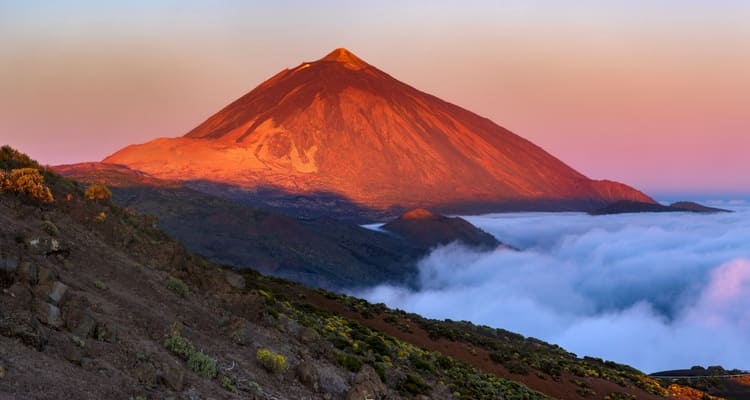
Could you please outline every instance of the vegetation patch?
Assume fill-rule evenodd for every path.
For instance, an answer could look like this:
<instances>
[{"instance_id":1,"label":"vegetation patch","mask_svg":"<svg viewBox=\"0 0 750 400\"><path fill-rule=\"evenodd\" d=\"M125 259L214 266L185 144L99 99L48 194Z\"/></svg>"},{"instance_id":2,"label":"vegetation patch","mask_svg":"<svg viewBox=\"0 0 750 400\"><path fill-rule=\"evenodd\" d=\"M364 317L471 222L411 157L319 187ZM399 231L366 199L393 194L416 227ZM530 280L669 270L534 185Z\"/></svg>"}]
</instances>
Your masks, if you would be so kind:
<instances>
[{"instance_id":1,"label":"vegetation patch","mask_svg":"<svg viewBox=\"0 0 750 400\"><path fill-rule=\"evenodd\" d=\"M165 340L164 344L165 348L182 359L187 362L188 368L204 378L212 379L216 377L218 373L218 369L216 363L211 357L200 351L196 351L195 348L189 340L181 335L177 329L173 329L172 333Z\"/></svg>"},{"instance_id":2,"label":"vegetation patch","mask_svg":"<svg viewBox=\"0 0 750 400\"><path fill-rule=\"evenodd\" d=\"M87 199L94 201L94 200L99 200L103 201L106 200L110 200L112 197L112 193L105 185L101 184L92 184L85 190L84 195Z\"/></svg>"},{"instance_id":3,"label":"vegetation patch","mask_svg":"<svg viewBox=\"0 0 750 400\"><path fill-rule=\"evenodd\" d=\"M44 184L44 179L39 169L33 168L19 168L13 169L8 172L4 171L0 171L0 191L16 193L24 195L31 199L45 203L55 201L50 188Z\"/></svg>"},{"instance_id":4,"label":"vegetation patch","mask_svg":"<svg viewBox=\"0 0 750 400\"><path fill-rule=\"evenodd\" d=\"M292 301L286 300L287 288L274 290L263 282L272 281L272 278L255 277L247 280L265 299L264 314L276 316L281 316L294 320L315 331L338 349L335 360L342 369L353 372L359 371L364 364L372 365L380 376L384 379L386 370L395 372L404 377L393 388L405 395L429 394L433 385L440 383L448 387L458 400L495 400L499 398L535 400L549 399L545 395L530 389L522 384L485 373L472 366L439 353L428 351L371 329L355 321L344 318L334 313L298 303L299 297ZM357 309L367 309L369 302L343 296L341 302ZM376 305L369 313L373 317L385 310Z\"/></svg>"},{"instance_id":5,"label":"vegetation patch","mask_svg":"<svg viewBox=\"0 0 750 400\"><path fill-rule=\"evenodd\" d=\"M193 371L199 375L205 378L212 379L216 377L218 372L216 363L214 360L204 353L199 351L196 351L191 354L187 361L187 366Z\"/></svg>"},{"instance_id":6,"label":"vegetation patch","mask_svg":"<svg viewBox=\"0 0 750 400\"><path fill-rule=\"evenodd\" d=\"M273 352L267 349L259 349L256 356L257 361L269 372L274 373L280 373L286 371L287 367L286 360L284 356Z\"/></svg>"},{"instance_id":7,"label":"vegetation patch","mask_svg":"<svg viewBox=\"0 0 750 400\"><path fill-rule=\"evenodd\" d=\"M174 331L165 341L164 345L168 350L184 360L188 360L195 351L195 349L192 344L189 340L181 336L178 331Z\"/></svg>"},{"instance_id":8,"label":"vegetation patch","mask_svg":"<svg viewBox=\"0 0 750 400\"><path fill-rule=\"evenodd\" d=\"M407 374L404 380L400 383L399 388L399 392L403 395L409 395L413 396L420 395L426 395L430 394L431 390L431 386L424 381L419 375L413 374Z\"/></svg>"},{"instance_id":9,"label":"vegetation patch","mask_svg":"<svg viewBox=\"0 0 750 400\"><path fill-rule=\"evenodd\" d=\"M175 277L169 276L166 280L165 284L168 289L179 296L185 298L189 293L189 289L187 285L181 280Z\"/></svg>"},{"instance_id":10,"label":"vegetation patch","mask_svg":"<svg viewBox=\"0 0 750 400\"><path fill-rule=\"evenodd\" d=\"M231 377L226 375L221 378L222 387L226 390L233 393L237 393L237 389L235 380Z\"/></svg>"}]
</instances>

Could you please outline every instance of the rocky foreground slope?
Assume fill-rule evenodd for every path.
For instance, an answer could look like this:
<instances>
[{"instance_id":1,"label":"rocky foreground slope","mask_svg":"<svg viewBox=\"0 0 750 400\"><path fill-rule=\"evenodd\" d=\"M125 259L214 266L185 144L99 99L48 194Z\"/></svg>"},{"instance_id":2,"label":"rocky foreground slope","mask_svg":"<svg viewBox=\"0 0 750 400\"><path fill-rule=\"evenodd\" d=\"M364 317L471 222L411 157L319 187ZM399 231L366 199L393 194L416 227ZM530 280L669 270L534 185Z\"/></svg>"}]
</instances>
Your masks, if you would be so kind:
<instances>
[{"instance_id":1,"label":"rocky foreground slope","mask_svg":"<svg viewBox=\"0 0 750 400\"><path fill-rule=\"evenodd\" d=\"M350 298L245 271L240 274L196 256L155 228L153 218L134 214L112 204L103 189L83 191L83 187L46 171L39 172L38 164L4 146L0 155L2 191L0 195L0 344L0 398L25 399L359 399L616 399L701 398L702 393L685 387L665 386L629 367L592 358L579 358L556 346L509 332L448 321L435 321ZM52 198L34 199L36 185L50 186Z\"/></svg>"}]
</instances>

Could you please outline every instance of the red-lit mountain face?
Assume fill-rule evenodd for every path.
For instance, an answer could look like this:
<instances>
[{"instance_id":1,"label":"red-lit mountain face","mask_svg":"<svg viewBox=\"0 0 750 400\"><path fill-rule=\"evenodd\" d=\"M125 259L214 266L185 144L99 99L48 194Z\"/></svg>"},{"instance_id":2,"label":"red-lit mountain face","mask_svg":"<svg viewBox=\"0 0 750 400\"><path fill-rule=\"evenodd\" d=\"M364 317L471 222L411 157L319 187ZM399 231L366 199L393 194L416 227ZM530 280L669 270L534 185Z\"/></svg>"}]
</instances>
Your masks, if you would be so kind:
<instances>
[{"instance_id":1,"label":"red-lit mountain face","mask_svg":"<svg viewBox=\"0 0 750 400\"><path fill-rule=\"evenodd\" d=\"M392 207L431 207L441 210L469 210L473 204L490 205L500 211L513 203L514 208L591 209L616 200L654 201L641 192L616 182L591 180L574 170L539 147L482 117L406 85L363 61L345 49L337 49L320 60L282 71L226 107L181 138L162 138L144 144L128 146L107 158L103 162L121 164L160 178L183 181L207 181L241 187L245 189L272 188L292 194L333 193L365 207L382 210Z\"/></svg>"}]
</instances>

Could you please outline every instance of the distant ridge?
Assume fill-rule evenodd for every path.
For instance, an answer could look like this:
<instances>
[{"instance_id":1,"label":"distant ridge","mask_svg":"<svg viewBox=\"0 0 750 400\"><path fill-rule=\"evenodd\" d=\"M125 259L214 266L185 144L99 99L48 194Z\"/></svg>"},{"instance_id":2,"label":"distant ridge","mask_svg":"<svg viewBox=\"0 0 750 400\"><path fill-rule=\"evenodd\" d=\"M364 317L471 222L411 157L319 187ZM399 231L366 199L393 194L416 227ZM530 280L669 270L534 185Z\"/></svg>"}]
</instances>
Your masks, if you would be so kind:
<instances>
[{"instance_id":1,"label":"distant ridge","mask_svg":"<svg viewBox=\"0 0 750 400\"><path fill-rule=\"evenodd\" d=\"M649 203L623 200L608 205L604 207L590 212L590 214L595 215L621 214L626 213L657 212L682 212L705 213L732 212L730 210L708 207L694 202L684 201L674 203L668 206L656 203Z\"/></svg>"}]
</instances>

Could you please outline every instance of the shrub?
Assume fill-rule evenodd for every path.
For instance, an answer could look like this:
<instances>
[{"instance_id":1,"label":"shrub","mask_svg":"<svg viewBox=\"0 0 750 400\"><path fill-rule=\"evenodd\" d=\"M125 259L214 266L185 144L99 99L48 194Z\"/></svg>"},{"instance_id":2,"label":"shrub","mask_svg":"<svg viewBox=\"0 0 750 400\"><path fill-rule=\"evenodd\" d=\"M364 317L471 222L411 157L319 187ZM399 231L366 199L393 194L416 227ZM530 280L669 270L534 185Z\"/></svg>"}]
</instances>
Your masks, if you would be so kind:
<instances>
[{"instance_id":1,"label":"shrub","mask_svg":"<svg viewBox=\"0 0 750 400\"><path fill-rule=\"evenodd\" d=\"M44 179L39 170L35 168L12 169L9 173L4 171L0 172L0 190L5 191L23 194L33 199L43 202L50 202L54 201L53 195L48 187L44 185Z\"/></svg>"},{"instance_id":2,"label":"shrub","mask_svg":"<svg viewBox=\"0 0 750 400\"><path fill-rule=\"evenodd\" d=\"M353 356L346 354L342 354L338 356L337 360L340 366L347 370L352 372L356 372L360 370L363 364L363 361L359 357Z\"/></svg>"},{"instance_id":3,"label":"shrub","mask_svg":"<svg viewBox=\"0 0 750 400\"><path fill-rule=\"evenodd\" d=\"M97 280L96 282L95 280L95 285L98 289L102 290L106 288L106 284L102 281L101 280Z\"/></svg>"},{"instance_id":4,"label":"shrub","mask_svg":"<svg viewBox=\"0 0 750 400\"><path fill-rule=\"evenodd\" d=\"M217 366L215 361L203 352L197 351L189 340L181 336L177 329L173 329L172 333L167 338L164 343L165 348L187 362L187 367L201 376L211 379L217 376L218 372Z\"/></svg>"},{"instance_id":5,"label":"shrub","mask_svg":"<svg viewBox=\"0 0 750 400\"><path fill-rule=\"evenodd\" d=\"M26 155L14 149L7 145L3 145L0 149L0 168L8 170L18 168L40 168L39 164Z\"/></svg>"},{"instance_id":6,"label":"shrub","mask_svg":"<svg viewBox=\"0 0 750 400\"><path fill-rule=\"evenodd\" d=\"M400 383L399 387L399 391L403 394L408 394L413 396L420 395L427 395L431 392L431 388L420 376L413 374L407 374L404 380Z\"/></svg>"},{"instance_id":7,"label":"shrub","mask_svg":"<svg viewBox=\"0 0 750 400\"><path fill-rule=\"evenodd\" d=\"M390 348L387 342L378 334L374 334L369 336L365 339L365 343L370 347L375 354L386 355L390 355Z\"/></svg>"},{"instance_id":8,"label":"shrub","mask_svg":"<svg viewBox=\"0 0 750 400\"><path fill-rule=\"evenodd\" d=\"M277 373L284 372L287 368L286 364L286 360L284 356L273 352L267 349L259 349L257 353L257 359L260 364L268 371L273 373Z\"/></svg>"},{"instance_id":9,"label":"shrub","mask_svg":"<svg viewBox=\"0 0 750 400\"><path fill-rule=\"evenodd\" d=\"M187 285L181 280L177 278L171 276L167 278L167 279L165 284L167 288L176 294L181 297L186 297L189 293L189 289Z\"/></svg>"},{"instance_id":10,"label":"shrub","mask_svg":"<svg viewBox=\"0 0 750 400\"><path fill-rule=\"evenodd\" d=\"M199 375L205 378L211 379L216 377L218 372L216 364L214 360L204 353L199 351L197 351L192 353L189 357L187 361L187 365L191 370L195 372Z\"/></svg>"},{"instance_id":11,"label":"shrub","mask_svg":"<svg viewBox=\"0 0 750 400\"><path fill-rule=\"evenodd\" d=\"M57 236L59 233L59 229L55 224L50 221L43 221L42 224L42 229L47 233L52 236Z\"/></svg>"},{"instance_id":12,"label":"shrub","mask_svg":"<svg viewBox=\"0 0 750 400\"><path fill-rule=\"evenodd\" d=\"M261 387L258 383L254 381L251 381L244 385L244 386L243 390L252 394L255 395L255 398L259 398L263 395L263 391Z\"/></svg>"},{"instance_id":13,"label":"shrub","mask_svg":"<svg viewBox=\"0 0 750 400\"><path fill-rule=\"evenodd\" d=\"M433 372L437 369L427 354L423 354L415 353L410 358L412 363L417 369L428 372Z\"/></svg>"},{"instance_id":14,"label":"shrub","mask_svg":"<svg viewBox=\"0 0 750 400\"><path fill-rule=\"evenodd\" d=\"M237 392L237 389L235 381L232 377L224 375L221 381L222 383L222 387L226 390L230 392L235 393Z\"/></svg>"},{"instance_id":15,"label":"shrub","mask_svg":"<svg viewBox=\"0 0 750 400\"><path fill-rule=\"evenodd\" d=\"M105 185L101 184L91 184L86 190L84 194L87 199L92 200L110 200L112 196L111 192Z\"/></svg>"},{"instance_id":16,"label":"shrub","mask_svg":"<svg viewBox=\"0 0 750 400\"><path fill-rule=\"evenodd\" d=\"M171 335L166 339L164 345L168 350L184 360L188 360L195 351L194 347L190 341L180 335L179 332L173 331Z\"/></svg>"}]
</instances>

